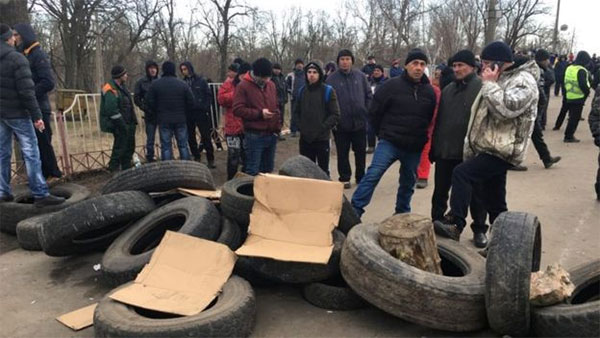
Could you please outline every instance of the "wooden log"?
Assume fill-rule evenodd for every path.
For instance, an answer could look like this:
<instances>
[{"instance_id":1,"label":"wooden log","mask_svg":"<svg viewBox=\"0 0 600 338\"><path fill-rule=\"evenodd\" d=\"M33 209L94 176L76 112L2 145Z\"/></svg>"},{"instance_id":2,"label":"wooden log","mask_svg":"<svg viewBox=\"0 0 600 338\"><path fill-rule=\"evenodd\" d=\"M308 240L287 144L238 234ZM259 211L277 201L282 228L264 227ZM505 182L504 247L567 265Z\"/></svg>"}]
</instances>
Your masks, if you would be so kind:
<instances>
[{"instance_id":1,"label":"wooden log","mask_svg":"<svg viewBox=\"0 0 600 338\"><path fill-rule=\"evenodd\" d=\"M409 213L392 215L382 222L379 227L379 231L380 237L379 241L381 246L384 250L405 263L420 269L426 271L442 275L442 270L440 264L441 260L439 256L432 221L428 218L421 215Z\"/></svg>"}]
</instances>

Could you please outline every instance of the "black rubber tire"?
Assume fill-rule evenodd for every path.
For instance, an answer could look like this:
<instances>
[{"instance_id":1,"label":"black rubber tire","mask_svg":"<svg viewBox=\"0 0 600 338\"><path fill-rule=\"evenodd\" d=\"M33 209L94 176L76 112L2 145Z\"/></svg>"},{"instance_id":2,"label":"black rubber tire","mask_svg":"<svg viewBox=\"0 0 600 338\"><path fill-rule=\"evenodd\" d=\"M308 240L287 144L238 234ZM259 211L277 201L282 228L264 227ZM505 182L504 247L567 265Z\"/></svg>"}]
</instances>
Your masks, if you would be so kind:
<instances>
[{"instance_id":1,"label":"black rubber tire","mask_svg":"<svg viewBox=\"0 0 600 338\"><path fill-rule=\"evenodd\" d=\"M32 251L41 251L43 250L38 237L41 225L44 222L49 218L51 214L44 214L28 218L19 222L16 228L16 233L18 242L22 249Z\"/></svg>"},{"instance_id":2,"label":"black rubber tire","mask_svg":"<svg viewBox=\"0 0 600 338\"><path fill-rule=\"evenodd\" d=\"M571 280L575 286L575 290L569 299L564 303L546 307L532 307L532 325L533 331L537 336L552 337L600 337L600 261L599 259L583 264L569 270Z\"/></svg>"},{"instance_id":3,"label":"black rubber tire","mask_svg":"<svg viewBox=\"0 0 600 338\"><path fill-rule=\"evenodd\" d=\"M40 227L39 240L45 253L51 256L64 256L104 249L108 247L113 240L135 221L151 212L155 207L154 203L146 193L137 191L126 191L99 196L78 203L51 215Z\"/></svg>"},{"instance_id":4,"label":"black rubber tire","mask_svg":"<svg viewBox=\"0 0 600 338\"><path fill-rule=\"evenodd\" d=\"M540 223L536 216L523 212L504 212L497 217L493 224L492 229L491 239L487 248L485 301L487 315L490 327L499 334L514 336L525 336L529 334L531 321L530 316L530 290L531 272L539 271L542 244Z\"/></svg>"},{"instance_id":5,"label":"black rubber tire","mask_svg":"<svg viewBox=\"0 0 600 338\"><path fill-rule=\"evenodd\" d=\"M215 206L205 198L199 197L187 197L163 206L146 215L119 236L110 246L104 254L101 265L104 280L110 285L119 285L135 279L137 275L150 260L155 248L159 244L167 230L175 231L185 234L210 240L215 240L221 231L220 216Z\"/></svg>"},{"instance_id":6,"label":"black rubber tire","mask_svg":"<svg viewBox=\"0 0 600 338\"><path fill-rule=\"evenodd\" d=\"M138 313L134 307L116 301L106 296L99 303L94 314L94 329L95 337L246 337L250 335L254 327L256 311L255 298L253 290L248 282L237 276L231 276L224 285L221 293L212 306L196 315L188 316L176 316L148 310L139 310L142 314ZM148 317L149 313L155 317ZM121 287L127 287L129 283Z\"/></svg>"},{"instance_id":7,"label":"black rubber tire","mask_svg":"<svg viewBox=\"0 0 600 338\"><path fill-rule=\"evenodd\" d=\"M150 196L154 202L156 206L156 208L159 208L170 203L186 197L189 197L187 196L176 192L174 193L165 194L157 195L153 196L153 194L150 194Z\"/></svg>"},{"instance_id":8,"label":"black rubber tire","mask_svg":"<svg viewBox=\"0 0 600 338\"><path fill-rule=\"evenodd\" d=\"M34 206L32 193L27 186L18 186L13 191L14 201L0 203L0 231L10 234L15 235L17 224L24 219L61 210L88 198L90 196L90 192L86 187L70 183L62 183L49 188L50 193L62 197L66 198L64 203L57 205L43 207L39 208Z\"/></svg>"},{"instance_id":9,"label":"black rubber tire","mask_svg":"<svg viewBox=\"0 0 600 338\"><path fill-rule=\"evenodd\" d=\"M147 164L120 172L110 179L102 189L100 193L105 194L121 191L130 190L137 190L147 192L162 192L178 188L184 188L208 190L215 190L212 174L206 165L193 161L174 160L170 161L164 161Z\"/></svg>"},{"instance_id":10,"label":"black rubber tire","mask_svg":"<svg viewBox=\"0 0 600 338\"><path fill-rule=\"evenodd\" d=\"M320 264L282 261L267 258L239 256L235 266L240 265L239 271L253 271L248 278L261 281L269 281L275 283L303 284L327 280L339 274L339 263L341 250L346 236L338 230L333 230L333 238L334 248L331 256L327 264Z\"/></svg>"},{"instance_id":11,"label":"black rubber tire","mask_svg":"<svg viewBox=\"0 0 600 338\"><path fill-rule=\"evenodd\" d=\"M241 230L235 221L226 217L222 217L222 221L221 232L216 242L221 243L226 245L233 251L239 248L243 243Z\"/></svg>"},{"instance_id":12,"label":"black rubber tire","mask_svg":"<svg viewBox=\"0 0 600 338\"><path fill-rule=\"evenodd\" d=\"M366 307L367 303L349 287L340 275L335 278L328 281L307 284L303 288L303 297L310 303L320 308L331 310L345 311L350 310L354 310Z\"/></svg>"},{"instance_id":13,"label":"black rubber tire","mask_svg":"<svg viewBox=\"0 0 600 338\"><path fill-rule=\"evenodd\" d=\"M249 221L249 214L251 213L254 202L253 190L254 176L243 176L234 178L226 182L222 187L220 204L223 215L232 219L237 223L242 232L247 232Z\"/></svg>"},{"instance_id":14,"label":"black rubber tire","mask_svg":"<svg viewBox=\"0 0 600 338\"><path fill-rule=\"evenodd\" d=\"M288 158L279 169L279 174L282 175L303 178L308 178L322 180L331 181L330 177L316 164L306 157L301 155ZM349 200L344 195L341 213L337 229L341 231L346 235L352 227L360 223L360 218L356 213Z\"/></svg>"},{"instance_id":15,"label":"black rubber tire","mask_svg":"<svg viewBox=\"0 0 600 338\"><path fill-rule=\"evenodd\" d=\"M382 249L379 243L378 225L361 224L351 229L342 251L341 262L341 273L348 284L359 296L380 309L405 320L436 329L457 332L475 331L486 327L484 293L485 261L480 255L452 240L443 238L437 238L438 251L442 260L443 276L424 271L398 260Z\"/></svg>"}]
</instances>

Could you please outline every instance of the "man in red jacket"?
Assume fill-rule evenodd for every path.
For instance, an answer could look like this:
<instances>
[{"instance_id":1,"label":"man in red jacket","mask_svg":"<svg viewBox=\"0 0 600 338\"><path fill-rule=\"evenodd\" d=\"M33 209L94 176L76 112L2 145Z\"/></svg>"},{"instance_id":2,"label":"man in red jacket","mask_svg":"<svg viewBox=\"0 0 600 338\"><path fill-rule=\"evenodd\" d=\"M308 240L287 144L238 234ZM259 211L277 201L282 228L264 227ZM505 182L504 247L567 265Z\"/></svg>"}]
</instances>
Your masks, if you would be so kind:
<instances>
[{"instance_id":1,"label":"man in red jacket","mask_svg":"<svg viewBox=\"0 0 600 338\"><path fill-rule=\"evenodd\" d=\"M256 175L260 172L265 173L273 171L274 167L274 161L277 139L281 128L280 113L277 103L277 94L275 85L270 79L272 72L272 64L267 58L259 58L252 65L253 70L244 76L236 88L233 103L233 109L234 115L242 118L245 133L244 142L245 159L244 172L250 175Z\"/></svg>"},{"instance_id":2,"label":"man in red jacket","mask_svg":"<svg viewBox=\"0 0 600 338\"><path fill-rule=\"evenodd\" d=\"M226 109L224 129L228 152L227 163L227 170L228 180L232 179L237 172L241 157L242 152L243 130L242 120L233 114L233 100L236 86L234 81L237 77L245 75L249 67L241 70L240 65L235 63L229 66L226 80L218 91L217 99L219 104Z\"/></svg>"}]
</instances>

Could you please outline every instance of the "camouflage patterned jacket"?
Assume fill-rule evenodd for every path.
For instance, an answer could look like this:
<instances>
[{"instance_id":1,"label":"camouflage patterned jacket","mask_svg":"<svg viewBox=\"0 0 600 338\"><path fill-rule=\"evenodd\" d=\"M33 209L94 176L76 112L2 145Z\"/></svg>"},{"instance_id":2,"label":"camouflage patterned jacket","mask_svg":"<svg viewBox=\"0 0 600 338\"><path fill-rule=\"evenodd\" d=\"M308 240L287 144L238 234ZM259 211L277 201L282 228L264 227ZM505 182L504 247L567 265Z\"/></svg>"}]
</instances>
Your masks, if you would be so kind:
<instances>
[{"instance_id":1,"label":"camouflage patterned jacket","mask_svg":"<svg viewBox=\"0 0 600 338\"><path fill-rule=\"evenodd\" d=\"M592 103L592 108L588 118L590 129L594 138L594 141L597 146L600 147L600 93L599 95L600 89L600 85L598 85L595 90L595 94Z\"/></svg>"},{"instance_id":2,"label":"camouflage patterned jacket","mask_svg":"<svg viewBox=\"0 0 600 338\"><path fill-rule=\"evenodd\" d=\"M537 81L539 77L539 68L534 61L529 61L521 65L505 71L500 76L497 82L485 81L479 94L473 104L469 126L464 145L464 159L468 159L482 153L486 153L500 158L514 165L518 165L524 160L537 113L537 104L539 99Z\"/></svg>"}]
</instances>

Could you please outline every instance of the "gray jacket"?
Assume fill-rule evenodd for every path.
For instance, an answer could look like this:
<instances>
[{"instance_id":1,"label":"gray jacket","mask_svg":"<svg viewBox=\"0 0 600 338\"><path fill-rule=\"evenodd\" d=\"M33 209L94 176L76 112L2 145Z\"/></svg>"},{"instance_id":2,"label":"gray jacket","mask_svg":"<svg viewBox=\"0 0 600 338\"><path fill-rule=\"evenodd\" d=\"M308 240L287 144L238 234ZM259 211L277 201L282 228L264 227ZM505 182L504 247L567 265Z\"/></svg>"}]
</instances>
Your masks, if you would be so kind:
<instances>
[{"instance_id":1,"label":"gray jacket","mask_svg":"<svg viewBox=\"0 0 600 338\"><path fill-rule=\"evenodd\" d=\"M372 100L372 92L366 76L359 69L353 69L347 73L340 70L336 71L327 77L326 83L330 85L335 89L340 109L340 121L338 125L337 130L346 132L357 131L366 129L368 108Z\"/></svg>"},{"instance_id":2,"label":"gray jacket","mask_svg":"<svg viewBox=\"0 0 600 338\"><path fill-rule=\"evenodd\" d=\"M514 165L519 165L524 160L537 113L538 91L537 79L539 78L539 68L534 61L529 61L517 67L503 72L497 82L485 81L472 107L471 118L464 146L464 158L468 159L482 153L486 153L500 158Z\"/></svg>"}]
</instances>

